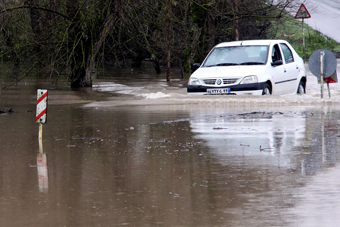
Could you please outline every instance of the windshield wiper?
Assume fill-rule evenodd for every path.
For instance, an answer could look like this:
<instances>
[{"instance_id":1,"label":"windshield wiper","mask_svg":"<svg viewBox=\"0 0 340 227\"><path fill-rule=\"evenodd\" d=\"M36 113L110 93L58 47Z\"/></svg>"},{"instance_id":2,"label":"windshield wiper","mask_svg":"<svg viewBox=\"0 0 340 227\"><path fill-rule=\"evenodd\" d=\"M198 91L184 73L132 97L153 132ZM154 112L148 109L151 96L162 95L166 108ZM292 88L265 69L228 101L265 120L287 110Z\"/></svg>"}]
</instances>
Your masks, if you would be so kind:
<instances>
[{"instance_id":1,"label":"windshield wiper","mask_svg":"<svg viewBox=\"0 0 340 227\"><path fill-rule=\"evenodd\" d=\"M240 64L241 65L261 65L265 63L260 62L245 62Z\"/></svg>"},{"instance_id":2,"label":"windshield wiper","mask_svg":"<svg viewBox=\"0 0 340 227\"><path fill-rule=\"evenodd\" d=\"M229 66L240 65L237 63L220 63L218 64L205 66L207 67L222 66Z\"/></svg>"}]
</instances>

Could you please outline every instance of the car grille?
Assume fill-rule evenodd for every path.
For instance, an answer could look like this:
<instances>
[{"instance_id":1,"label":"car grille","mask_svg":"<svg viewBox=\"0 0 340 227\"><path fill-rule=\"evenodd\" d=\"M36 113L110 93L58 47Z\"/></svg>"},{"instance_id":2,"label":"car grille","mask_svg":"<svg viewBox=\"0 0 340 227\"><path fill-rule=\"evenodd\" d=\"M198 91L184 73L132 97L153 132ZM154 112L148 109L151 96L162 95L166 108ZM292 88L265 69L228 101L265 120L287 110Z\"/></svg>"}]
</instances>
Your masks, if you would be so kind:
<instances>
[{"instance_id":1,"label":"car grille","mask_svg":"<svg viewBox=\"0 0 340 227\"><path fill-rule=\"evenodd\" d=\"M230 78L232 79L223 79L223 84L232 84L237 83L235 82L239 79L235 78ZM205 79L203 80L206 85L215 85L217 79Z\"/></svg>"},{"instance_id":2,"label":"car grille","mask_svg":"<svg viewBox=\"0 0 340 227\"><path fill-rule=\"evenodd\" d=\"M223 84L232 84L237 83L235 82L239 79L223 79Z\"/></svg>"},{"instance_id":3,"label":"car grille","mask_svg":"<svg viewBox=\"0 0 340 227\"><path fill-rule=\"evenodd\" d=\"M216 79L205 79L203 80L205 84L210 85L214 85L216 81Z\"/></svg>"}]
</instances>

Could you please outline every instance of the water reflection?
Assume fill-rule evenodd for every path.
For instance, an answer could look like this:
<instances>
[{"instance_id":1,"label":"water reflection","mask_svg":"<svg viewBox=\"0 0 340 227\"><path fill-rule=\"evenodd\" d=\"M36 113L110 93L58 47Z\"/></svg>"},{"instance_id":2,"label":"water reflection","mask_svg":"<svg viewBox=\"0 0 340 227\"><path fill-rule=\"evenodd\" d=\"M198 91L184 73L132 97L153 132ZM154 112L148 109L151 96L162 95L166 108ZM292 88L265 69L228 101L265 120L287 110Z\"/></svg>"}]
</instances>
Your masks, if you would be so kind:
<instances>
[{"instance_id":1,"label":"water reflection","mask_svg":"<svg viewBox=\"0 0 340 227\"><path fill-rule=\"evenodd\" d=\"M219 177L230 175L234 178L227 184L238 191L234 198L242 203L234 207L229 205L225 207L225 212L234 214L235 221L233 226L241 225L246 226L250 225L263 226L309 226L304 223L311 223L315 214L290 208L297 206L305 206L305 204L299 204L295 197L297 190L301 200L305 201L303 190L298 190L308 178L302 178L293 173L312 176L322 169L326 171L339 161L339 131L338 126L339 114L337 110L331 112L331 108L318 110L307 108L307 111L286 112L248 112L240 114L224 114L206 115L202 117L196 117L190 120L190 126L194 134L194 138L202 140L210 148L209 152L220 165ZM308 195L308 206L316 208L320 202ZM327 191L327 185L315 185L314 189ZM333 226L337 226L339 222L336 218L326 220ZM328 210L331 206L324 206L322 213L335 212ZM319 220L315 226L323 226L326 222ZM259 145L268 149L259 149ZM250 210L255 211L255 216Z\"/></svg>"},{"instance_id":2,"label":"water reflection","mask_svg":"<svg viewBox=\"0 0 340 227\"><path fill-rule=\"evenodd\" d=\"M48 191L49 186L48 181L48 172L47 161L47 157L45 153L43 153L39 152L37 155L37 165L38 179L39 191L47 193Z\"/></svg>"},{"instance_id":3,"label":"water reflection","mask_svg":"<svg viewBox=\"0 0 340 227\"><path fill-rule=\"evenodd\" d=\"M304 145L301 149L302 151L298 158L301 165L297 164L297 171L300 171L304 174L311 175L315 173L320 169L333 165L339 161L339 138L338 115L339 113L336 109L335 111L330 108L322 108L321 111L313 111L307 114L306 121L307 132L305 137L305 141Z\"/></svg>"},{"instance_id":4,"label":"water reflection","mask_svg":"<svg viewBox=\"0 0 340 227\"><path fill-rule=\"evenodd\" d=\"M195 138L205 140L212 153L219 157L222 164L240 156L253 160L253 165L262 165L264 160L263 157L269 157L265 159L267 165L276 165L280 167L293 168L304 173L309 175L314 173L325 165L338 161L338 149L333 149L338 147L339 134L337 123L338 119L337 112L333 112L329 110L320 111L314 109L309 111L284 112L274 111L247 112L239 114L227 114L207 115L203 117L193 118L190 121L191 130L195 133Z\"/></svg>"},{"instance_id":5,"label":"water reflection","mask_svg":"<svg viewBox=\"0 0 340 227\"><path fill-rule=\"evenodd\" d=\"M225 159L229 163L231 159L240 157L242 148L242 158L246 157L254 162L252 165L271 165L289 168L292 164L289 156L293 148L301 145L301 139L305 137L306 118L303 114L290 112L286 113L278 112L250 112L238 114L216 115L194 119L190 121L191 130L196 134L194 138L206 140L207 145L211 148L211 152L218 157L222 164ZM281 156L280 162L278 163L278 156Z\"/></svg>"}]
</instances>

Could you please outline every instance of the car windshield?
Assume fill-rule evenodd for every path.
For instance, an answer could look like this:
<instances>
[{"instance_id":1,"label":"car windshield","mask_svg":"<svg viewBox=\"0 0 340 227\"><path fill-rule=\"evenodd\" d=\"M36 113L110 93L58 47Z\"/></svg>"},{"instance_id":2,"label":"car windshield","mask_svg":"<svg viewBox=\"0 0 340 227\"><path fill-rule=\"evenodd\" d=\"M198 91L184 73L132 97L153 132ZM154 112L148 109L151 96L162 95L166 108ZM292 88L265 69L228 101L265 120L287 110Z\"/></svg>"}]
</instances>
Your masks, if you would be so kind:
<instances>
[{"instance_id":1,"label":"car windshield","mask_svg":"<svg viewBox=\"0 0 340 227\"><path fill-rule=\"evenodd\" d=\"M257 45L255 46L236 46L220 47L214 48L205 61L203 67L221 66L242 65L262 65L267 62L268 50L268 46L262 45Z\"/></svg>"}]
</instances>

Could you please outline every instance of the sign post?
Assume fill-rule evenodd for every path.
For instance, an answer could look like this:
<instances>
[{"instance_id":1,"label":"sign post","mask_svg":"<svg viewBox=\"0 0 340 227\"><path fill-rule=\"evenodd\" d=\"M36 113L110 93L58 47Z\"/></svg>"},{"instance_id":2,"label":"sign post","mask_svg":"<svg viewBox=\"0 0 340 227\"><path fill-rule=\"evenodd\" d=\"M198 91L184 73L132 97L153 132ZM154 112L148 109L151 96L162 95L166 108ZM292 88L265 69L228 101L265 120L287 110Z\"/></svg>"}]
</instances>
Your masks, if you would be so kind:
<instances>
[{"instance_id":1,"label":"sign post","mask_svg":"<svg viewBox=\"0 0 340 227\"><path fill-rule=\"evenodd\" d=\"M324 88L323 84L324 76L324 51L320 51L320 74L321 80L320 78L321 86L321 98L323 98Z\"/></svg>"},{"instance_id":2,"label":"sign post","mask_svg":"<svg viewBox=\"0 0 340 227\"><path fill-rule=\"evenodd\" d=\"M48 94L47 90L43 90L39 89L37 91L37 98L36 117L36 122L39 123L39 152L41 153L43 152L42 139L42 126L45 122L46 124L47 112L47 94Z\"/></svg>"},{"instance_id":3,"label":"sign post","mask_svg":"<svg viewBox=\"0 0 340 227\"><path fill-rule=\"evenodd\" d=\"M304 26L304 19L307 18L311 18L311 16L308 11L304 4L301 4L301 5L294 18L297 19L302 19L302 26L303 42L303 57L305 57L305 43Z\"/></svg>"},{"instance_id":4,"label":"sign post","mask_svg":"<svg viewBox=\"0 0 340 227\"><path fill-rule=\"evenodd\" d=\"M337 83L338 80L336 71L337 63L336 57L334 55L331 51L324 49L320 49L316 51L310 56L310 57L308 61L309 68L312 73L319 79L321 86L321 98L323 98L324 88L324 81L325 83L326 81L328 90L329 98L331 97L329 85L329 83Z\"/></svg>"}]
</instances>

